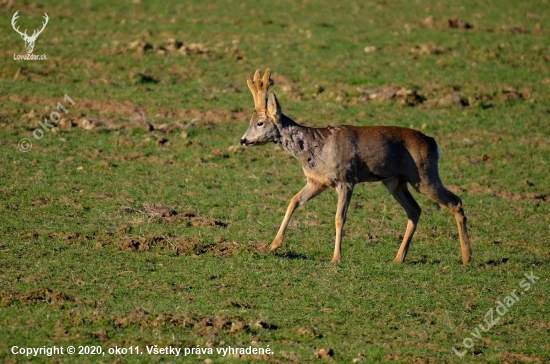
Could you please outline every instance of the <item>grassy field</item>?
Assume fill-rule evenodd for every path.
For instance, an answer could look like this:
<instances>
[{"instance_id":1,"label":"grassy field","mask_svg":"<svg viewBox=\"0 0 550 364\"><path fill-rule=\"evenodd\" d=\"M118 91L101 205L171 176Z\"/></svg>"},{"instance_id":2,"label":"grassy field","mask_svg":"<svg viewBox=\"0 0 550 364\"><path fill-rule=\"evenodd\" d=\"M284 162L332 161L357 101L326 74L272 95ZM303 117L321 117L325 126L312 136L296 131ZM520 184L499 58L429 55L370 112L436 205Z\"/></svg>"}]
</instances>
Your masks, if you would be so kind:
<instances>
[{"instance_id":1,"label":"grassy field","mask_svg":"<svg viewBox=\"0 0 550 364\"><path fill-rule=\"evenodd\" d=\"M393 361L407 363L541 363L550 361L549 250L550 204L550 1L355 1L226 1L220 3L86 0L45 2L3 1L0 5L3 56L0 65L0 237L0 361L7 363L31 362L86 363L196 362L305 363L326 360L339 363ZM245 84L256 68L272 68L275 90L285 114L304 125L396 125L416 128L435 138L443 152L440 164L442 181L462 198L468 219L473 255L471 265L461 265L457 227L451 214L417 193L423 214L405 264L392 264L406 226L406 214L380 184L357 185L348 215L343 244L343 261L338 267L331 264L337 194L328 191L295 212L283 247L276 254L264 255L282 220L288 201L306 182L298 162L273 145L245 149L237 144L253 111L253 99ZM44 11L51 20L36 42L34 54L48 56L46 61L14 60L14 54L25 54L24 41L10 28L10 19L18 9L20 29L39 29ZM21 348L47 348L64 347L64 354L28 356L13 353ZM156 346L182 349L179 356L147 352ZM99 351L105 355L67 355L68 347ZM229 353L229 348L255 348L256 354ZM124 355L115 349L134 350Z\"/></svg>"}]
</instances>

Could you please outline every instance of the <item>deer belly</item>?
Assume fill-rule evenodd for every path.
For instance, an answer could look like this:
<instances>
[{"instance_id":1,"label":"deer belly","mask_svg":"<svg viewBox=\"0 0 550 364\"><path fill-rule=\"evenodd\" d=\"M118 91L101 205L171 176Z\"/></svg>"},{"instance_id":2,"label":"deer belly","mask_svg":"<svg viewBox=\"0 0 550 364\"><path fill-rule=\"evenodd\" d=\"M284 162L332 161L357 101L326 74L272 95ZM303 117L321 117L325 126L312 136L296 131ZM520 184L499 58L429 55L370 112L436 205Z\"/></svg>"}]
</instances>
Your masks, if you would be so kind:
<instances>
[{"instance_id":1,"label":"deer belly","mask_svg":"<svg viewBox=\"0 0 550 364\"><path fill-rule=\"evenodd\" d=\"M326 186L335 187L338 181L336 174L324 174L314 171L309 170L304 168L304 173L308 179L308 180L312 180Z\"/></svg>"}]
</instances>

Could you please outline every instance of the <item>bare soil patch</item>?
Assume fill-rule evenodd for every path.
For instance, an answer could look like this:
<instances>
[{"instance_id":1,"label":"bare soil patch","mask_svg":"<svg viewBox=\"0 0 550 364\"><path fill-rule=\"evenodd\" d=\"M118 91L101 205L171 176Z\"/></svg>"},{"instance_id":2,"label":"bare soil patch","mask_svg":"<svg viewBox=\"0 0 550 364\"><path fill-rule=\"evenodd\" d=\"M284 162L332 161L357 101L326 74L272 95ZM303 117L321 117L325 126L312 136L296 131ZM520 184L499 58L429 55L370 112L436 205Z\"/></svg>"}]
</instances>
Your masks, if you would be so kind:
<instances>
[{"instance_id":1,"label":"bare soil patch","mask_svg":"<svg viewBox=\"0 0 550 364\"><path fill-rule=\"evenodd\" d=\"M330 348L329 349L323 348L318 349L320 350L315 351L315 357L322 360L330 360L333 358L334 354L334 350Z\"/></svg>"},{"instance_id":2,"label":"bare soil patch","mask_svg":"<svg viewBox=\"0 0 550 364\"><path fill-rule=\"evenodd\" d=\"M26 304L47 303L53 305L59 305L68 302L73 302L74 300L70 296L63 292L59 291L55 291L45 288L40 288L27 293L17 293L9 291L4 291L0 292L0 301L3 306L7 306L15 302L18 302L22 304Z\"/></svg>"},{"instance_id":3,"label":"bare soil patch","mask_svg":"<svg viewBox=\"0 0 550 364\"><path fill-rule=\"evenodd\" d=\"M437 20L434 16L430 15L423 20L421 24L424 27L432 29L470 29L474 28L472 24L460 18L455 17Z\"/></svg>"},{"instance_id":4,"label":"bare soil patch","mask_svg":"<svg viewBox=\"0 0 550 364\"><path fill-rule=\"evenodd\" d=\"M203 43L190 43L186 44L183 42L174 38L169 38L164 41L159 43L153 44L140 39L131 42L125 47L117 47L120 45L116 43L114 45L116 46L119 53L134 53L141 56L147 53L155 53L158 55L164 55L176 53L185 56L195 56L200 55L207 56L211 54L211 52Z\"/></svg>"},{"instance_id":5,"label":"bare soil patch","mask_svg":"<svg viewBox=\"0 0 550 364\"><path fill-rule=\"evenodd\" d=\"M236 242L222 241L214 243L204 243L197 236L187 237L177 237L170 235L165 236L133 237L125 237L117 243L117 249L123 251L130 251L143 252L155 249L174 253L177 255L194 255L211 254L217 256L232 256L245 249L242 245Z\"/></svg>"},{"instance_id":6,"label":"bare soil patch","mask_svg":"<svg viewBox=\"0 0 550 364\"><path fill-rule=\"evenodd\" d=\"M253 320L248 322L238 318L232 319L225 315L221 314L215 314L210 316L200 317L189 312L181 314L160 313L154 314L142 308L139 308L121 317L115 317L110 320L115 327L122 328L134 325L142 327L164 327L168 326L184 328L192 328L201 335L210 334L215 334L223 332L231 334L238 334L242 332L249 332L253 333L259 330L275 330L278 328L276 324L268 323L261 319Z\"/></svg>"},{"instance_id":7,"label":"bare soil patch","mask_svg":"<svg viewBox=\"0 0 550 364\"><path fill-rule=\"evenodd\" d=\"M199 227L203 226L210 227L227 227L227 223L217 219L207 218L199 215L193 211L179 212L175 209L166 205L158 203L144 202L142 208L138 209L130 207L121 207L120 212L128 214L141 214L149 221L153 219L165 222L185 222L188 226Z\"/></svg>"},{"instance_id":8,"label":"bare soil patch","mask_svg":"<svg viewBox=\"0 0 550 364\"><path fill-rule=\"evenodd\" d=\"M524 88L518 89L508 85L502 85L497 91L487 91L480 87L475 91L464 92L458 87L443 89L439 87L429 84L424 87L419 87L411 88L393 85L376 88L357 88L358 97L350 97L348 101L352 102L396 102L402 106L418 106L424 108L463 107L489 106L493 103L503 103L513 101L527 101L536 97L529 88ZM427 46L425 52L432 52L431 47ZM422 52L422 47L414 51Z\"/></svg>"},{"instance_id":9,"label":"bare soil patch","mask_svg":"<svg viewBox=\"0 0 550 364\"><path fill-rule=\"evenodd\" d=\"M147 131L159 131L165 133L170 133L195 128L212 130L220 121L235 120L245 120L249 115L242 110L206 110L180 109L176 110L166 109L157 110L153 116L157 119L177 119L181 120L169 123L158 123L149 121L147 117L148 113L146 109L135 103L128 101L81 99L75 100L75 105L70 106L70 113L62 113L61 118L53 129L69 130L73 128L78 128L89 131L141 128ZM34 96L2 95L0 100L6 103L15 102L24 104L26 111L21 114L21 123L27 130L33 130L39 127L38 120L49 120L50 112L57 111L56 106L60 99L40 96ZM90 116L92 110L98 112L101 116ZM14 128L15 123L9 123L5 126Z\"/></svg>"},{"instance_id":10,"label":"bare soil patch","mask_svg":"<svg viewBox=\"0 0 550 364\"><path fill-rule=\"evenodd\" d=\"M400 105L415 106L421 104L427 99L416 90L409 89L405 87L391 86L375 89L370 89L358 88L357 90L364 101L384 102L387 101L397 101Z\"/></svg>"},{"instance_id":11,"label":"bare soil patch","mask_svg":"<svg viewBox=\"0 0 550 364\"><path fill-rule=\"evenodd\" d=\"M468 185L462 186L449 185L448 187L452 190L459 192L464 192L474 194L486 194L504 199L511 201L529 201L546 202L550 201L550 197L549 194L544 193L528 192L524 193L509 191L501 191L495 190L490 187L481 185L477 183L472 183Z\"/></svg>"},{"instance_id":12,"label":"bare soil patch","mask_svg":"<svg viewBox=\"0 0 550 364\"><path fill-rule=\"evenodd\" d=\"M192 327L197 320L194 316L188 313L178 315L168 314L151 314L146 310L139 308L124 316L112 319L112 322L115 327L126 327L130 325L135 325L145 327L149 326L153 327L164 326L187 327Z\"/></svg>"}]
</instances>

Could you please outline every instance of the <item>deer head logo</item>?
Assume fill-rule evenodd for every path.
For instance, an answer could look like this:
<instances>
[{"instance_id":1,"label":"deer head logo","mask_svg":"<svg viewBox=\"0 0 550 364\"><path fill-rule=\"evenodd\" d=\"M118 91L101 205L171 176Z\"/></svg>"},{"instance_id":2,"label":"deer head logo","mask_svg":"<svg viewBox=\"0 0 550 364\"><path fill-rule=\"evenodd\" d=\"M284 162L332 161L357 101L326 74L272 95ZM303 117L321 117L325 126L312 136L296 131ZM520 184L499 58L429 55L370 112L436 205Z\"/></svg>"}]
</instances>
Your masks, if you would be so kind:
<instances>
[{"instance_id":1,"label":"deer head logo","mask_svg":"<svg viewBox=\"0 0 550 364\"><path fill-rule=\"evenodd\" d=\"M37 37L38 37L47 25L49 19L46 13L44 17L45 21L43 24L42 29L38 30L34 30L33 34L30 36L27 35L27 29L23 32L19 31L19 27L16 28L16 21L18 17L18 10L13 16L11 23L13 28L17 33L21 35L21 36L25 42L25 47L28 54L32 53L34 48Z\"/></svg>"}]
</instances>

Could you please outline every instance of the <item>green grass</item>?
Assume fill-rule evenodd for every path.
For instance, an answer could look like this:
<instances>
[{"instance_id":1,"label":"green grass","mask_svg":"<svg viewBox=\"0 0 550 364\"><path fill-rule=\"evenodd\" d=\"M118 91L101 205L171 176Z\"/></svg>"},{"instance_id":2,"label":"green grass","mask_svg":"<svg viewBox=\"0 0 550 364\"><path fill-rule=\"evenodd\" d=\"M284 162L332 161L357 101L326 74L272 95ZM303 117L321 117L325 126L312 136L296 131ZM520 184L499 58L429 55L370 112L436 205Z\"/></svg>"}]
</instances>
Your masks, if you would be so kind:
<instances>
[{"instance_id":1,"label":"green grass","mask_svg":"<svg viewBox=\"0 0 550 364\"><path fill-rule=\"evenodd\" d=\"M146 355L146 346L188 348L269 347L275 354L266 356L188 355L184 362L314 362L319 349L333 349L332 362L480 362L544 362L550 360L548 286L550 271L549 239L550 86L547 2L381 2L237 2L169 4L142 0L135 2L86 1L80 6L66 0L1 9L5 60L0 63L0 157L0 283L0 359L5 362L182 362L171 355ZM441 179L464 200L473 252L471 265L462 266L456 226L452 215L416 193L424 212L405 264L392 264L406 226L406 214L380 184L357 185L349 211L341 265L331 265L336 195L329 190L296 212L281 250L270 256L262 252L275 236L289 200L306 183L298 162L272 145L245 149L238 146L254 106L245 82L256 68L272 68L276 91L285 114L306 125L397 125L416 128L436 138L443 154L440 164ZM12 347L48 347L63 346L140 347L141 355L40 356L32 359L10 353ZM540 277L480 340L470 334L483 322L486 313L509 295L530 272ZM48 61L13 61L13 54L24 53L23 41L8 25L16 9L22 29L38 27L45 11L51 20L37 40L34 53L48 55ZM426 100L411 107L400 100L368 101L368 94L388 88L414 90ZM68 109L62 125L36 141L32 131L55 110L58 101ZM170 38L189 44L201 43L208 53L185 55L165 49ZM181 213L174 217L154 217L142 205L148 202L164 204ZM454 29L442 25L448 18L461 18L473 25L473 29ZM153 48L142 54L128 45L139 39ZM16 143L26 137L34 144L29 152L20 152ZM441 101L457 91L467 106ZM469 337L474 343L461 360L450 348L462 351ZM91 131L78 126L84 117L97 125ZM435 27L422 25L429 15L435 16ZM155 126L154 131L143 130L143 119ZM363 52L366 46L378 47L374 53ZM75 106L64 100L65 93L75 101Z\"/></svg>"}]
</instances>

